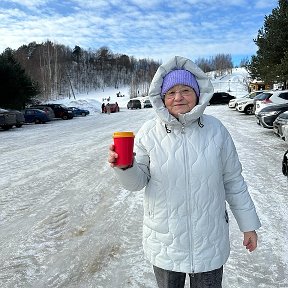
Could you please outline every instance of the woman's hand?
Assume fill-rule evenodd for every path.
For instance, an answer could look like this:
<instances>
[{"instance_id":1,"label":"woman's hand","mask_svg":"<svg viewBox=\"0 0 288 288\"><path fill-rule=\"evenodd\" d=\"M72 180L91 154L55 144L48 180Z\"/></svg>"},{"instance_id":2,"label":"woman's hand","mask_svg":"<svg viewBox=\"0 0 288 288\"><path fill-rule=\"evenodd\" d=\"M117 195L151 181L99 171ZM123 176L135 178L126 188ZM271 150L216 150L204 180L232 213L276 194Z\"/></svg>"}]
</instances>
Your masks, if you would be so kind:
<instances>
[{"instance_id":1,"label":"woman's hand","mask_svg":"<svg viewBox=\"0 0 288 288\"><path fill-rule=\"evenodd\" d=\"M115 151L115 147L114 144L111 144L109 147L108 159L108 163L110 163L110 166L113 167L117 167L121 169L125 169L131 166L127 165L122 165L118 166L115 164L118 157L118 155Z\"/></svg>"},{"instance_id":2,"label":"woman's hand","mask_svg":"<svg viewBox=\"0 0 288 288\"><path fill-rule=\"evenodd\" d=\"M256 231L251 231L247 232L244 232L244 236L243 245L247 247L245 248L251 252L255 250L257 246L257 235Z\"/></svg>"}]
</instances>

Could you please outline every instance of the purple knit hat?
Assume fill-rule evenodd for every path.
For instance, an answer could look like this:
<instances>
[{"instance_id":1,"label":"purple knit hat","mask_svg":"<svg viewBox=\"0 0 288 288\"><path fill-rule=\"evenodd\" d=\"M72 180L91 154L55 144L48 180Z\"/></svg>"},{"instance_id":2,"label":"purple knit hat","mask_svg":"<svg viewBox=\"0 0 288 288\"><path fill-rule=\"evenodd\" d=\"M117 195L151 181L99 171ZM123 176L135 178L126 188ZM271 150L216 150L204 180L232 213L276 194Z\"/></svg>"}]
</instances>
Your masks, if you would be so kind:
<instances>
[{"instance_id":1,"label":"purple knit hat","mask_svg":"<svg viewBox=\"0 0 288 288\"><path fill-rule=\"evenodd\" d=\"M178 85L185 85L190 87L194 89L195 92L198 97L200 96L200 92L198 83L194 75L190 72L186 70L181 69L178 70L174 70L168 73L163 79L163 81L161 89L161 97L163 98L165 93L173 87L173 86Z\"/></svg>"}]
</instances>

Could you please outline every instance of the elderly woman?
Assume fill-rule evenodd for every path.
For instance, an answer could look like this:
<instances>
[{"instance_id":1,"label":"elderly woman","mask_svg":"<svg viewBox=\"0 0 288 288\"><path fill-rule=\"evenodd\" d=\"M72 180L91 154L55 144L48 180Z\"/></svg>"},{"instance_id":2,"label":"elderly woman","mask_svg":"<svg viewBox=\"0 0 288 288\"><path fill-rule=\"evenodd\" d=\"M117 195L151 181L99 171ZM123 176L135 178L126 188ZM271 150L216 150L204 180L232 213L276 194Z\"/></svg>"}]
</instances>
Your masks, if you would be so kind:
<instances>
[{"instance_id":1,"label":"elderly woman","mask_svg":"<svg viewBox=\"0 0 288 288\"><path fill-rule=\"evenodd\" d=\"M138 191L145 187L144 198L143 245L145 255L153 266L158 286L162 288L184 287L186 274L190 275L190 287L221 287L223 267L228 258L230 250L229 239L229 222L226 204L227 202L244 236L243 244L250 252L257 248L257 235L255 231L261 226L246 184L241 174L242 170L232 138L221 122L212 116L203 113L213 93L212 84L203 71L190 60L177 56L159 67L152 81L149 91L149 96L157 117L143 124L136 136L135 143L135 158L132 166L116 167L114 163L118 155L111 144L108 159L123 187L131 191Z\"/></svg>"}]
</instances>

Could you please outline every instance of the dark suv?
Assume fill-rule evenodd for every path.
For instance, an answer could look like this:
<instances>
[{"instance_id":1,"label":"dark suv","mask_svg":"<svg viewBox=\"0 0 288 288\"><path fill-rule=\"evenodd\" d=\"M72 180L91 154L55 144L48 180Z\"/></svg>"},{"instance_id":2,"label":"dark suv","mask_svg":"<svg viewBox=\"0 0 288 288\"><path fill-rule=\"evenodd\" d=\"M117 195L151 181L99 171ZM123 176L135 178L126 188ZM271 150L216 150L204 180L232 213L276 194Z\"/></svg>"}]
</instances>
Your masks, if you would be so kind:
<instances>
[{"instance_id":1,"label":"dark suv","mask_svg":"<svg viewBox=\"0 0 288 288\"><path fill-rule=\"evenodd\" d=\"M215 92L209 102L211 104L228 104L230 100L235 99L236 99L236 97L229 94L230 93L224 92Z\"/></svg>"},{"instance_id":2,"label":"dark suv","mask_svg":"<svg viewBox=\"0 0 288 288\"><path fill-rule=\"evenodd\" d=\"M136 99L131 99L127 104L127 108L130 109L141 109L141 104L140 100Z\"/></svg>"},{"instance_id":3,"label":"dark suv","mask_svg":"<svg viewBox=\"0 0 288 288\"><path fill-rule=\"evenodd\" d=\"M72 109L69 108L62 104L45 104L46 106L51 107L55 115L55 118L61 118L65 120L70 119L72 119L74 116Z\"/></svg>"}]
</instances>

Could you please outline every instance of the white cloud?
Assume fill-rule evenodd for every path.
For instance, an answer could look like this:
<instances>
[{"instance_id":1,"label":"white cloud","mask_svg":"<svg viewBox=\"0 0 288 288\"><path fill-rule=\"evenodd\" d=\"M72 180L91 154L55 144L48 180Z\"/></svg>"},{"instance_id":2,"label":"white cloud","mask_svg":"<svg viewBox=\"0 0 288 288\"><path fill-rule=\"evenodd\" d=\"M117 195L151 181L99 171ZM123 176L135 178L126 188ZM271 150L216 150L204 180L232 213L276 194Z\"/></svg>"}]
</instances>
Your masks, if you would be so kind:
<instances>
[{"instance_id":1,"label":"white cloud","mask_svg":"<svg viewBox=\"0 0 288 288\"><path fill-rule=\"evenodd\" d=\"M274 1L264 0L257 0L254 6L257 9L269 8L273 9L271 8L276 8L277 5L275 5ZM277 2L278 4L278 1Z\"/></svg>"},{"instance_id":2,"label":"white cloud","mask_svg":"<svg viewBox=\"0 0 288 288\"><path fill-rule=\"evenodd\" d=\"M164 59L170 55L180 54L189 57L209 57L218 53L241 54L250 55L255 53L255 45L253 41L259 28L263 25L264 13L271 13L272 8L277 6L277 0L263 2L261 6L259 1L232 0L227 3L223 0L213 0L205 1L193 0L173 1L166 3L159 0L152 1L142 0L96 0L89 0L85 1L79 0L58 2L45 0L22 1L20 5L16 5L21 0L13 0L14 6L2 6L0 2L0 31L2 40L0 44L0 52L9 47L14 49L33 41L42 42L48 39L71 47L78 45L85 49L97 49L103 46L108 46L114 53L123 53L140 58L145 57L159 59ZM29 9L23 9L24 4ZM251 5L255 5L253 10Z\"/></svg>"},{"instance_id":3,"label":"white cloud","mask_svg":"<svg viewBox=\"0 0 288 288\"><path fill-rule=\"evenodd\" d=\"M22 5L22 6L31 7L35 7L43 5L49 2L49 0L11 0L8 2L10 2Z\"/></svg>"}]
</instances>

